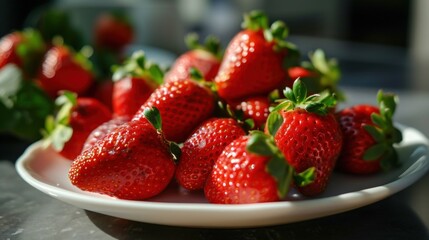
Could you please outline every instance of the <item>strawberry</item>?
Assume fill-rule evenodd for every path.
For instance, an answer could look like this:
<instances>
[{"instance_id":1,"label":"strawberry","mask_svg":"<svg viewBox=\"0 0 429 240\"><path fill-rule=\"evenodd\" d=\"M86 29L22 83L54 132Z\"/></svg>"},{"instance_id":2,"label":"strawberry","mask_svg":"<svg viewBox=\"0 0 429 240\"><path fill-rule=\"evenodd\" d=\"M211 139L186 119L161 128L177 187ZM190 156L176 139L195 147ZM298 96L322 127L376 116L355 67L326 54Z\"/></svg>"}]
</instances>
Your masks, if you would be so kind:
<instances>
[{"instance_id":1,"label":"strawberry","mask_svg":"<svg viewBox=\"0 0 429 240\"><path fill-rule=\"evenodd\" d=\"M114 83L112 101L113 111L116 116L127 116L131 117L140 109L141 105L145 103L156 87L157 88L163 81L163 72L158 65L148 62L145 57L144 52L140 51L136 51L122 66L117 66L114 73L113 78Z\"/></svg>"},{"instance_id":2,"label":"strawberry","mask_svg":"<svg viewBox=\"0 0 429 240\"><path fill-rule=\"evenodd\" d=\"M16 31L9 34L5 36L0 39L0 68L4 67L7 64L14 64L21 68L26 76L33 76L39 65L44 52L46 47L40 34L38 31L31 29L27 29L23 31Z\"/></svg>"},{"instance_id":3,"label":"strawberry","mask_svg":"<svg viewBox=\"0 0 429 240\"><path fill-rule=\"evenodd\" d=\"M262 129L269 115L270 101L266 96L257 96L255 97L250 97L244 100L239 101L230 103L233 109L237 111L241 111L243 115L242 117L244 120L248 119L252 119L254 123L256 129Z\"/></svg>"},{"instance_id":4,"label":"strawberry","mask_svg":"<svg viewBox=\"0 0 429 240\"><path fill-rule=\"evenodd\" d=\"M133 118L133 120L138 120L142 118L144 109L150 107L156 107L160 112L162 119L162 126L166 139L176 142L183 142L192 132L197 126L212 115L214 108L214 96L208 88L193 80L187 78L187 80L168 82L164 83L153 92L149 98L136 114Z\"/></svg>"},{"instance_id":5,"label":"strawberry","mask_svg":"<svg viewBox=\"0 0 429 240\"><path fill-rule=\"evenodd\" d=\"M293 89L286 88L284 94L288 98L274 108L267 121L267 126L266 130L273 136L277 145L282 152L289 163L299 173L311 167L315 167L315 178L314 182L304 187L298 187L298 189L304 196L314 196L323 192L327 185L331 174L334 168L342 146L342 135L340 127L334 115L329 109L336 102L332 94L320 99L319 95L312 95L307 97L307 90L304 84L297 78L293 85Z\"/></svg>"},{"instance_id":6,"label":"strawberry","mask_svg":"<svg viewBox=\"0 0 429 240\"><path fill-rule=\"evenodd\" d=\"M160 128L161 124L159 113L156 109L145 109L144 114L145 118L138 121L131 121L117 127L94 145L80 154L73 163L69 171L69 178L72 184L85 191L95 192L122 199L139 200L147 199L156 195L163 191L170 182L174 175L175 167L174 158L170 150L172 145L165 140Z\"/></svg>"},{"instance_id":7,"label":"strawberry","mask_svg":"<svg viewBox=\"0 0 429 240\"><path fill-rule=\"evenodd\" d=\"M95 45L97 48L108 49L115 51L119 51L123 49L127 45L131 43L134 37L134 31L132 26L128 18L124 14L114 13L103 13L97 17L94 27L95 41Z\"/></svg>"},{"instance_id":8,"label":"strawberry","mask_svg":"<svg viewBox=\"0 0 429 240\"><path fill-rule=\"evenodd\" d=\"M63 45L55 45L49 49L47 53L45 54L39 74L39 81L40 85L47 93L53 97L57 96L59 91L64 90L71 91L81 95L87 91L93 82L92 65L88 59L81 53L76 53L69 48Z\"/></svg>"},{"instance_id":9,"label":"strawberry","mask_svg":"<svg viewBox=\"0 0 429 240\"><path fill-rule=\"evenodd\" d=\"M84 144L82 151L84 151L88 149L94 145L101 139L116 128L130 120L128 117L123 116L119 116L105 122L101 124L90 133Z\"/></svg>"},{"instance_id":10,"label":"strawberry","mask_svg":"<svg viewBox=\"0 0 429 240\"><path fill-rule=\"evenodd\" d=\"M311 183L312 179L312 168L305 172L306 175L297 175L292 167L288 164L280 150L275 145L273 138L258 131L254 131L250 136L241 136L229 144L220 155L215 163L204 188L205 195L209 202L227 204L235 204L278 201L285 198L289 190L292 180L296 179L298 185L305 185Z\"/></svg>"},{"instance_id":11,"label":"strawberry","mask_svg":"<svg viewBox=\"0 0 429 240\"><path fill-rule=\"evenodd\" d=\"M81 152L85 142L91 132L101 124L111 119L111 114L107 107L102 104L97 100L92 98L77 98L75 94L70 92L66 92L56 99L56 104L61 107L55 118L51 115L46 118L46 126L43 134L45 138L45 144L50 145L64 157L73 160Z\"/></svg>"},{"instance_id":12,"label":"strawberry","mask_svg":"<svg viewBox=\"0 0 429 240\"><path fill-rule=\"evenodd\" d=\"M358 174L367 174L379 172L381 169L388 170L399 165L398 155L393 145L402 141L402 135L400 131L394 127L392 118L396 108L397 95L391 94L385 94L381 91L379 91L377 98L380 107L363 104L352 106L341 110L337 115L343 135L343 148L337 164L338 169L346 172Z\"/></svg>"},{"instance_id":13,"label":"strawberry","mask_svg":"<svg viewBox=\"0 0 429 240\"><path fill-rule=\"evenodd\" d=\"M323 50L318 49L313 52L310 52L308 56L310 61L303 61L300 66L293 66L288 69L288 74L290 79L295 79L299 78L306 84L307 88L310 93L318 93L326 90L332 93L335 93L338 100L344 100L345 98L344 94L339 90L337 86L341 76L341 72L336 59L327 59L325 54Z\"/></svg>"},{"instance_id":14,"label":"strawberry","mask_svg":"<svg viewBox=\"0 0 429 240\"><path fill-rule=\"evenodd\" d=\"M213 81L219 69L221 60L221 53L219 40L216 38L211 36L206 38L204 45L198 44L198 35L194 34L189 34L186 38L186 42L190 50L181 55L175 62L165 77L165 82L182 80L187 79L191 77L189 72L191 68L196 68L201 74L204 79L208 81Z\"/></svg>"},{"instance_id":15,"label":"strawberry","mask_svg":"<svg viewBox=\"0 0 429 240\"><path fill-rule=\"evenodd\" d=\"M206 180L212 169L214 163L225 147L231 142L237 138L245 135L244 130L239 126L238 122L231 118L211 118L200 125L184 143L182 149L182 153L180 157L175 176L179 184L186 189L191 190L196 190L203 189Z\"/></svg>"},{"instance_id":16,"label":"strawberry","mask_svg":"<svg viewBox=\"0 0 429 240\"><path fill-rule=\"evenodd\" d=\"M113 111L112 101L113 89L113 81L109 79L108 79L100 81L93 85L93 87L90 96L92 96L98 100L102 103L112 111Z\"/></svg>"},{"instance_id":17,"label":"strawberry","mask_svg":"<svg viewBox=\"0 0 429 240\"><path fill-rule=\"evenodd\" d=\"M283 85L286 78L286 71L282 65L286 57L291 57L296 52L293 45L283 40L287 34L287 30L285 25L282 21L277 21L272 24L270 29L268 29L268 20L266 16L260 12L255 11L245 16L243 25L245 29L235 35L225 50L225 54L215 81L219 96L226 100L239 99L251 96L268 94L271 91Z\"/></svg>"}]
</instances>

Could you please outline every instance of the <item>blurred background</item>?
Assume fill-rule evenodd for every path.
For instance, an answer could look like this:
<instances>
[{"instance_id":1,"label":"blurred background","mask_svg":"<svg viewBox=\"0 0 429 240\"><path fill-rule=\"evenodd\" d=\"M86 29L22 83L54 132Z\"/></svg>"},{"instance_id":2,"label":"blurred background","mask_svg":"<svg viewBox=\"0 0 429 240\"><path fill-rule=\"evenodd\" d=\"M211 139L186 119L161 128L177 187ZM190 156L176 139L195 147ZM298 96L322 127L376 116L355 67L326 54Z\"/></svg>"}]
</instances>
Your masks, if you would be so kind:
<instances>
[{"instance_id":1,"label":"blurred background","mask_svg":"<svg viewBox=\"0 0 429 240\"><path fill-rule=\"evenodd\" d=\"M220 0L115 0L94 0L90 1L78 0L60 0L56 1L40 0L27 1L21 0L1 0L0 5L0 32L2 36L12 31L33 25L45 10L53 7L64 10L69 14L73 25L81 32L84 40L90 43L95 19L101 12L114 10L124 12L130 18L135 30L135 36L132 48L146 48L150 51L155 47L158 55L166 61L186 50L183 38L187 32L195 31L203 36L210 34L218 36L225 47L234 34L239 31L243 12L258 9L264 10L272 21L279 19L286 22L290 30L289 41L295 43L304 52L320 48L324 49L329 57L338 58L343 74L341 84L348 86L364 86L390 88L401 88L421 90L429 90L428 76L429 60L429 31L427 27L429 23L429 0L327 0L323 1L311 0L236 0L232 1Z\"/></svg>"}]
</instances>

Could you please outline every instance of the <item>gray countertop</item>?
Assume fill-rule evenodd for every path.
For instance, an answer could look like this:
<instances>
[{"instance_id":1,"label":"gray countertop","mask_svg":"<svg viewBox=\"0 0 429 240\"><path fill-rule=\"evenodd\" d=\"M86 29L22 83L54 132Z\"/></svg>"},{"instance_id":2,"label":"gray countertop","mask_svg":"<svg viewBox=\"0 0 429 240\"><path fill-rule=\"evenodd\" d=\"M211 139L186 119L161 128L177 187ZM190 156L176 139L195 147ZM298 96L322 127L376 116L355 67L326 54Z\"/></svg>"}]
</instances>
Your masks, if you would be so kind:
<instances>
[{"instance_id":1,"label":"gray countertop","mask_svg":"<svg viewBox=\"0 0 429 240\"><path fill-rule=\"evenodd\" d=\"M221 229L187 228L157 225L131 221L108 216L84 210L59 201L44 194L33 188L22 180L16 173L13 163L15 159L0 160L0 239L429 239L429 208L427 204L429 200L429 173L410 187L386 199L362 208L331 216L296 223L258 228L240 229ZM400 98L400 104L397 109L396 120L401 123L416 128L429 137L429 93L412 91L397 91ZM375 103L376 89L356 88L345 88L348 97L347 105L359 103Z\"/></svg>"}]
</instances>

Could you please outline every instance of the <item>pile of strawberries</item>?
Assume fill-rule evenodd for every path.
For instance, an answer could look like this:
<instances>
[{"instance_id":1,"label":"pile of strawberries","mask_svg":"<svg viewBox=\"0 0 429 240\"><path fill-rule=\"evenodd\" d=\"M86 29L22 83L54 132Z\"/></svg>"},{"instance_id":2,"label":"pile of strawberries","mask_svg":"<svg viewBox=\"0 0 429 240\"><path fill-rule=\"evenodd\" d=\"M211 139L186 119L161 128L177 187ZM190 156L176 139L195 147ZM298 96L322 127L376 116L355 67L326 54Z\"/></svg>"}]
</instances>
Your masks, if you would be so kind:
<instances>
[{"instance_id":1,"label":"pile of strawberries","mask_svg":"<svg viewBox=\"0 0 429 240\"><path fill-rule=\"evenodd\" d=\"M142 52L136 52L122 64L116 67L113 76L112 110L92 98L79 96L79 85L73 84L73 88L49 89L52 94L58 94L58 90L68 89L56 101L61 107L57 114L48 118L44 133L46 140L65 157L73 161L68 175L72 184L83 190L104 194L122 199L141 200L150 198L160 193L170 184L177 182L179 187L192 191L203 191L209 202L229 204L279 201L286 198L290 188L295 188L304 196L312 197L322 193L330 182L330 176L334 170L357 174L371 174L398 166L399 162L394 146L402 140L401 132L393 126L392 120L396 105L397 96L380 91L377 97L379 106L359 105L340 110L335 106L346 97L336 88L340 75L336 61L327 59L321 49L309 54L309 60L302 62L297 47L292 43L285 41L288 31L284 23L278 20L270 25L264 13L254 11L244 16L243 30L236 34L222 55L218 40L209 37L202 46L195 35L190 35L187 40L192 49L180 56L166 73L158 66L147 60ZM54 68L47 64L44 68L47 76ZM40 79L42 86L51 86L47 79ZM66 54L58 50L57 55Z\"/></svg>"}]
</instances>

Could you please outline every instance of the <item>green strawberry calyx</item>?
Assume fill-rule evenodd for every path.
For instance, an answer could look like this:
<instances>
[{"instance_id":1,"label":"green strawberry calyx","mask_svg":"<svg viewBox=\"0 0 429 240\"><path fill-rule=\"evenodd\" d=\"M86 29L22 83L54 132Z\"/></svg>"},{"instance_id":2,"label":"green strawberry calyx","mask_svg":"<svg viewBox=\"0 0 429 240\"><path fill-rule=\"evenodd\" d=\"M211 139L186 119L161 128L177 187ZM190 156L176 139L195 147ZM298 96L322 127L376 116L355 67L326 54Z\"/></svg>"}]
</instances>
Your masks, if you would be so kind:
<instances>
[{"instance_id":1,"label":"green strawberry calyx","mask_svg":"<svg viewBox=\"0 0 429 240\"><path fill-rule=\"evenodd\" d=\"M304 186L309 184L314 181L314 168L308 169L301 173L296 173L293 167L289 165L282 152L278 148L275 143L273 137L266 134L260 131L251 131L249 139L246 146L247 151L257 155L263 156L270 157L266 167L266 171L276 180L277 184L278 195L280 199L285 198L290 188L292 181L295 181L295 184L299 186Z\"/></svg>"},{"instance_id":2,"label":"green strawberry calyx","mask_svg":"<svg viewBox=\"0 0 429 240\"><path fill-rule=\"evenodd\" d=\"M216 116L226 118L231 118L237 121L240 126L247 132L251 131L250 130L255 128L255 123L253 119L249 118L245 118L243 110L239 109L233 109L230 104L227 103L223 100L219 99L217 102L216 111Z\"/></svg>"},{"instance_id":3,"label":"green strawberry calyx","mask_svg":"<svg viewBox=\"0 0 429 240\"><path fill-rule=\"evenodd\" d=\"M381 90L378 91L377 97L380 113L371 113L371 119L374 124L367 124L362 127L372 136L376 143L364 152L363 159L369 161L380 159L380 164L383 170L388 170L400 165L397 153L393 145L402 142L402 134L400 130L393 125L393 117L398 100L397 95L390 93L385 93Z\"/></svg>"},{"instance_id":4,"label":"green strawberry calyx","mask_svg":"<svg viewBox=\"0 0 429 240\"><path fill-rule=\"evenodd\" d=\"M149 122L156 130L159 134L163 135L162 132L162 119L159 111L156 107L152 107L150 108L145 108L143 112L143 114L145 117ZM179 159L181 154L181 150L178 144L172 141L168 141L164 139L169 147L169 149L175 163L177 164L178 159Z\"/></svg>"},{"instance_id":5,"label":"green strawberry calyx","mask_svg":"<svg viewBox=\"0 0 429 240\"><path fill-rule=\"evenodd\" d=\"M188 48L192 50L202 50L206 52L210 53L216 57L217 59L221 59L223 55L223 52L221 47L220 40L216 37L212 35L207 36L205 39L203 44L200 44L199 39L199 35L196 33L188 33L185 38L185 42Z\"/></svg>"},{"instance_id":6,"label":"green strawberry calyx","mask_svg":"<svg viewBox=\"0 0 429 240\"><path fill-rule=\"evenodd\" d=\"M321 49L316 49L315 51L308 53L309 61L304 61L300 64L303 68L315 73L319 76L318 88L315 88L319 91L328 90L336 94L338 101L344 101L345 97L343 93L337 87L341 77L341 71L338 64L337 60L333 58L327 59L325 52Z\"/></svg>"},{"instance_id":7,"label":"green strawberry calyx","mask_svg":"<svg viewBox=\"0 0 429 240\"><path fill-rule=\"evenodd\" d=\"M19 33L22 34L23 41L18 44L16 49L16 53L22 61L25 72L31 76L35 75L38 69L37 68L42 60L44 53L46 49L46 44L45 44L41 35L38 31L34 29L28 28Z\"/></svg>"},{"instance_id":8,"label":"green strawberry calyx","mask_svg":"<svg viewBox=\"0 0 429 240\"><path fill-rule=\"evenodd\" d=\"M131 57L126 60L123 65L119 66L112 66L113 74L113 81L118 81L126 77L137 77L145 79L147 83L153 85L155 89L158 86L163 83L164 73L162 69L158 65L147 60L144 52L140 50L133 53Z\"/></svg>"},{"instance_id":9,"label":"green strawberry calyx","mask_svg":"<svg viewBox=\"0 0 429 240\"><path fill-rule=\"evenodd\" d=\"M294 81L292 89L288 87L284 89L283 93L286 99L280 99L275 101L280 102L277 106L272 109L270 115L274 115L279 114L280 116L279 110L290 111L299 108L304 109L308 112L315 113L321 115L326 115L331 108L335 106L337 102L336 95L332 93L325 91L318 94L313 94L308 97L307 88L306 86L299 78ZM277 116L272 116L272 118L280 118Z\"/></svg>"},{"instance_id":10,"label":"green strawberry calyx","mask_svg":"<svg viewBox=\"0 0 429 240\"><path fill-rule=\"evenodd\" d=\"M55 115L48 115L45 120L45 129L42 130L42 135L44 138L44 142L45 146L52 146L55 151L61 151L64 147L65 143L69 141L72 136L73 132L72 128L69 124L72 110L77 104L77 96L74 92L64 91L55 101L55 105L57 106L58 110Z\"/></svg>"},{"instance_id":11,"label":"green strawberry calyx","mask_svg":"<svg viewBox=\"0 0 429 240\"><path fill-rule=\"evenodd\" d=\"M269 26L269 20L266 14L261 11L256 10L248 13L244 14L244 20L242 24L242 28L254 31L263 31L264 37L267 42L274 42L273 51L280 52L286 50L288 54L295 57L300 55L297 47L295 44L285 41L285 38L289 35L289 30L285 23L279 20L274 22Z\"/></svg>"}]
</instances>

